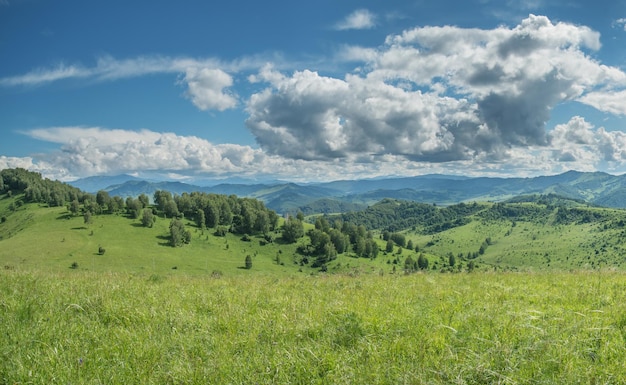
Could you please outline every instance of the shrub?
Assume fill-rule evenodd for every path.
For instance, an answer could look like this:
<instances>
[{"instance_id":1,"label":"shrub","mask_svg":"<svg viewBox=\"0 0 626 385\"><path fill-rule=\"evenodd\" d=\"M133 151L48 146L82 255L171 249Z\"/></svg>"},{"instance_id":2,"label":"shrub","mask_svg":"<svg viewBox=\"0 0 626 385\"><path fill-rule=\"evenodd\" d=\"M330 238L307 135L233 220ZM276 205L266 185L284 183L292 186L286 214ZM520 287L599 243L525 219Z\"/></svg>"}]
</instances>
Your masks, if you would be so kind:
<instances>
[{"instance_id":1,"label":"shrub","mask_svg":"<svg viewBox=\"0 0 626 385\"><path fill-rule=\"evenodd\" d=\"M101 246L99 246L98 253L100 255L104 255L106 250Z\"/></svg>"},{"instance_id":2,"label":"shrub","mask_svg":"<svg viewBox=\"0 0 626 385\"><path fill-rule=\"evenodd\" d=\"M252 259L250 255L247 255L245 259L245 269L251 269L252 267Z\"/></svg>"}]
</instances>

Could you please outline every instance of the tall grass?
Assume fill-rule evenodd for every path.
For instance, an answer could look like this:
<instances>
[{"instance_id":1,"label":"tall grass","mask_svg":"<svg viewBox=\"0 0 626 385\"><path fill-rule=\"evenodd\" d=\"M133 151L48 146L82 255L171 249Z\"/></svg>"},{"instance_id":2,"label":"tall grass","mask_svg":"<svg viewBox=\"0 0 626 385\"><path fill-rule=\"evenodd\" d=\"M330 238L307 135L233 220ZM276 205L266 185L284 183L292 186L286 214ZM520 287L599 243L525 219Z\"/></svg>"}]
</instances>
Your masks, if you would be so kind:
<instances>
[{"instance_id":1,"label":"tall grass","mask_svg":"<svg viewBox=\"0 0 626 385\"><path fill-rule=\"evenodd\" d=\"M626 276L619 273L508 273L387 275L345 276L273 276L256 274L212 278L197 276L106 273L72 270L56 273L18 270L0 270L0 384L129 384L339 384L356 383L379 384L591 384L626 384Z\"/></svg>"}]
</instances>

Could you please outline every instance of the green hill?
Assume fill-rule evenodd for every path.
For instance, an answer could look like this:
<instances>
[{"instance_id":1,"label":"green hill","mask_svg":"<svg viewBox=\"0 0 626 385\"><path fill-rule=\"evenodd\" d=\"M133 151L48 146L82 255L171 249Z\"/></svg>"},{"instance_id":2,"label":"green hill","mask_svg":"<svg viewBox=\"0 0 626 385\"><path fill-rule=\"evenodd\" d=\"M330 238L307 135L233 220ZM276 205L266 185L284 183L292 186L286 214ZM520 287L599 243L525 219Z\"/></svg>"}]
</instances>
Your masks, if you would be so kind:
<instances>
[{"instance_id":1,"label":"green hill","mask_svg":"<svg viewBox=\"0 0 626 385\"><path fill-rule=\"evenodd\" d=\"M155 205L142 209L141 199L109 197L104 191L94 196L58 182L43 180L36 174L18 170L4 171L0 200L0 264L6 268L65 270L69 268L98 271L142 272L153 274L249 274L244 268L247 255L252 259L252 271L274 274L307 274L319 271L388 273L424 269L447 272L499 269L530 270L561 269L621 269L625 267L626 211L592 206L579 199L566 198L555 194L518 196L502 203L476 202L444 206L391 199L385 199L363 210L321 217L311 217L297 236L287 242L282 236L284 220L255 199L202 193L175 195L163 192L164 202L155 194ZM170 227L173 215L179 217L184 229L179 247L172 247ZM141 213L154 213L157 220L149 227L143 226Z\"/></svg>"}]
</instances>

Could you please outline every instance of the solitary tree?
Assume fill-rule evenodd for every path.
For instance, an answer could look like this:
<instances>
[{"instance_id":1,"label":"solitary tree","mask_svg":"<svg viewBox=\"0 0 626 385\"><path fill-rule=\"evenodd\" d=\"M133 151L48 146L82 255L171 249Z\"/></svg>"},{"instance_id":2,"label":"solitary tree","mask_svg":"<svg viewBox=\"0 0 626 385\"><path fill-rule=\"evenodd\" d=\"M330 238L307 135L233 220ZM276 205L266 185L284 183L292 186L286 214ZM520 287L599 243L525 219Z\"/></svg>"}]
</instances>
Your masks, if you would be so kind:
<instances>
[{"instance_id":1,"label":"solitary tree","mask_svg":"<svg viewBox=\"0 0 626 385\"><path fill-rule=\"evenodd\" d=\"M390 239L388 239L386 246L386 252L393 252L394 244L392 240Z\"/></svg>"},{"instance_id":2,"label":"solitary tree","mask_svg":"<svg viewBox=\"0 0 626 385\"><path fill-rule=\"evenodd\" d=\"M191 239L191 233L187 230L186 230L182 221L178 219L173 219L170 223L170 229L171 243L173 247L180 246L190 243Z\"/></svg>"},{"instance_id":3,"label":"solitary tree","mask_svg":"<svg viewBox=\"0 0 626 385\"><path fill-rule=\"evenodd\" d=\"M456 259L454 255L451 253L449 254L448 263L450 267L454 267L456 263Z\"/></svg>"},{"instance_id":4,"label":"solitary tree","mask_svg":"<svg viewBox=\"0 0 626 385\"><path fill-rule=\"evenodd\" d=\"M77 215L79 211L80 207L80 205L77 199L75 199L70 203L69 208L69 209L72 214L73 215Z\"/></svg>"},{"instance_id":5,"label":"solitary tree","mask_svg":"<svg viewBox=\"0 0 626 385\"><path fill-rule=\"evenodd\" d=\"M245 259L245 269L251 269L252 267L252 259L250 255L247 255Z\"/></svg>"},{"instance_id":6,"label":"solitary tree","mask_svg":"<svg viewBox=\"0 0 626 385\"><path fill-rule=\"evenodd\" d=\"M84 217L84 223L87 224L91 224L92 222L92 215L90 211L86 211L84 214L83 219Z\"/></svg>"},{"instance_id":7,"label":"solitary tree","mask_svg":"<svg viewBox=\"0 0 626 385\"><path fill-rule=\"evenodd\" d=\"M150 209L145 209L143 210L142 221L142 225L145 227L152 227L156 219L154 215Z\"/></svg>"},{"instance_id":8,"label":"solitary tree","mask_svg":"<svg viewBox=\"0 0 626 385\"><path fill-rule=\"evenodd\" d=\"M425 254L421 253L419 254L417 262L419 269L423 270L427 269L429 264L428 259L423 255Z\"/></svg>"}]
</instances>

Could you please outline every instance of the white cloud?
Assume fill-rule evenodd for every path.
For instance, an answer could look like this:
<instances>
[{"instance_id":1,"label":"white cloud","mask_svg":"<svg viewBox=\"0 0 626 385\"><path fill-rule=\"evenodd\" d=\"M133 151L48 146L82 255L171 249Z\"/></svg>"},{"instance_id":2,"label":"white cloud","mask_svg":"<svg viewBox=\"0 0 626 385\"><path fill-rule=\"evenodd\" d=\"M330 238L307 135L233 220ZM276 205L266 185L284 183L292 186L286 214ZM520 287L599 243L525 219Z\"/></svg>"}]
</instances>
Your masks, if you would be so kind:
<instances>
[{"instance_id":1,"label":"white cloud","mask_svg":"<svg viewBox=\"0 0 626 385\"><path fill-rule=\"evenodd\" d=\"M0 154L0 170L14 168L21 168L40 173L45 177L58 180L65 181L74 179L74 177L66 168L61 168L56 165L43 160L38 160L31 157L8 157Z\"/></svg>"},{"instance_id":2,"label":"white cloud","mask_svg":"<svg viewBox=\"0 0 626 385\"><path fill-rule=\"evenodd\" d=\"M363 29L369 29L373 28L376 24L376 15L372 13L366 9L358 9L350 14L343 20L337 23L334 27L338 30Z\"/></svg>"},{"instance_id":3,"label":"white cloud","mask_svg":"<svg viewBox=\"0 0 626 385\"><path fill-rule=\"evenodd\" d=\"M231 87L233 83L232 77L220 69L199 68L190 68L186 73L184 80L188 87L187 94L195 106L202 110L215 110L222 111L230 108L234 108L237 104L237 98L231 93L226 92L225 89Z\"/></svg>"},{"instance_id":4,"label":"white cloud","mask_svg":"<svg viewBox=\"0 0 626 385\"><path fill-rule=\"evenodd\" d=\"M626 32L626 18L621 18L616 20L615 19L614 25L615 25L622 27Z\"/></svg>"},{"instance_id":5,"label":"white cloud","mask_svg":"<svg viewBox=\"0 0 626 385\"><path fill-rule=\"evenodd\" d=\"M84 78L92 76L92 71L75 65L68 66L61 64L55 68L49 69L37 69L23 75L4 78L0 79L0 86L31 86L38 85L71 78Z\"/></svg>"},{"instance_id":6,"label":"white cloud","mask_svg":"<svg viewBox=\"0 0 626 385\"><path fill-rule=\"evenodd\" d=\"M547 148L549 141L545 127L553 108L561 102L577 100L614 113L620 111L623 94L620 90L626 83L626 74L617 68L603 65L587 55L586 50L600 49L599 34L589 28L565 23L552 23L547 17L531 15L514 28L500 27L489 30L450 27L419 27L387 38L384 46L374 49L363 47L348 47L338 56L345 60L362 60L364 64L356 75L334 78L306 70L287 75L265 69L254 79L268 82L269 88L251 96L247 104L248 117L247 124L261 146L270 153L296 159L340 159L379 154L389 154L415 161L450 162L467 160L477 162L506 160L526 148Z\"/></svg>"},{"instance_id":7,"label":"white cloud","mask_svg":"<svg viewBox=\"0 0 626 385\"><path fill-rule=\"evenodd\" d=\"M212 59L200 60L185 58L175 58L156 56L119 60L106 55L97 60L96 66L90 67L84 67L80 65L61 65L51 69L39 69L20 75L0 79L0 86L36 86L64 80L79 79L85 79L95 81L111 81L154 74L184 74L179 82L187 85L187 95L194 105L202 110L215 110L222 111L237 106L237 97L230 88L233 84L233 79L223 67L238 70L254 63L243 60L236 63L224 64Z\"/></svg>"},{"instance_id":8,"label":"white cloud","mask_svg":"<svg viewBox=\"0 0 626 385\"><path fill-rule=\"evenodd\" d=\"M619 115L626 115L626 89L619 91L603 91L591 92L582 96L578 100L583 103L590 105L601 111Z\"/></svg>"}]
</instances>

